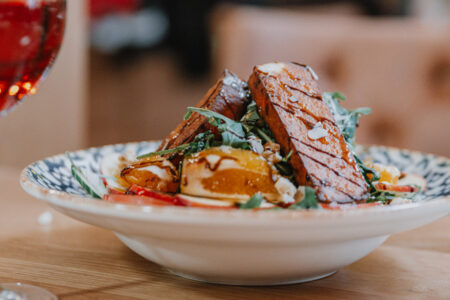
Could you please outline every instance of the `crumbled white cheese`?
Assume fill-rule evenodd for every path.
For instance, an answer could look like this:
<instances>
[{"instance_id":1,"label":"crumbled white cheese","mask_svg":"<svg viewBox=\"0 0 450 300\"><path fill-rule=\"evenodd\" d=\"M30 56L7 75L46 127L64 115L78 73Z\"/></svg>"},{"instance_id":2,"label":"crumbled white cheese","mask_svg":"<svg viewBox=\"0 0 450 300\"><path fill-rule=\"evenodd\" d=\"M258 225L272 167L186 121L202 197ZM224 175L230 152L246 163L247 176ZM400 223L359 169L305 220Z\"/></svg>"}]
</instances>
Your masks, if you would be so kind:
<instances>
[{"instance_id":1,"label":"crumbled white cheese","mask_svg":"<svg viewBox=\"0 0 450 300\"><path fill-rule=\"evenodd\" d=\"M304 199L305 193L305 187L303 186L299 186L296 191L295 195L294 196L295 202L299 202Z\"/></svg>"},{"instance_id":2,"label":"crumbled white cheese","mask_svg":"<svg viewBox=\"0 0 450 300\"><path fill-rule=\"evenodd\" d=\"M281 177L280 177L275 184L275 188L276 188L280 195L286 195L290 197L292 197L294 196L296 192L296 188L295 187L287 178Z\"/></svg>"},{"instance_id":3,"label":"crumbled white cheese","mask_svg":"<svg viewBox=\"0 0 450 300\"><path fill-rule=\"evenodd\" d=\"M280 200L284 203L288 204L290 203L294 203L295 201L295 199L293 197L286 194L282 194L281 198Z\"/></svg>"},{"instance_id":4,"label":"crumbled white cheese","mask_svg":"<svg viewBox=\"0 0 450 300\"><path fill-rule=\"evenodd\" d=\"M327 130L324 129L322 124L321 122L317 122L312 129L308 131L308 137L313 140L316 140L328 136L328 134Z\"/></svg>"},{"instance_id":5,"label":"crumbled white cheese","mask_svg":"<svg viewBox=\"0 0 450 300\"><path fill-rule=\"evenodd\" d=\"M289 99L288 100L294 103L298 102L298 100L295 96L291 96L287 98Z\"/></svg>"},{"instance_id":6,"label":"crumbled white cheese","mask_svg":"<svg viewBox=\"0 0 450 300\"><path fill-rule=\"evenodd\" d=\"M272 74L278 74L282 72L285 67L285 64L283 63L269 63L265 64L257 66L257 68L261 71L265 73Z\"/></svg>"},{"instance_id":7,"label":"crumbled white cheese","mask_svg":"<svg viewBox=\"0 0 450 300\"><path fill-rule=\"evenodd\" d=\"M253 151L259 154L262 154L264 151L264 147L262 144L261 139L252 136L248 138L248 141Z\"/></svg>"}]
</instances>

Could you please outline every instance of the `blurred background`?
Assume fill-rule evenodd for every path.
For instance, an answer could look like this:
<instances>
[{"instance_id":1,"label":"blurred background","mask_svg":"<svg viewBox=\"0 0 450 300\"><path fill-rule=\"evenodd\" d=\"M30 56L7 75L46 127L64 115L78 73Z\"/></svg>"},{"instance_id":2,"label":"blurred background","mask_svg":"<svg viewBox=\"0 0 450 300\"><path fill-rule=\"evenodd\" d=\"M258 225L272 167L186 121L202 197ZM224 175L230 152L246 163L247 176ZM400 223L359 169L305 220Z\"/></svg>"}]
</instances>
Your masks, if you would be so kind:
<instances>
[{"instance_id":1,"label":"blurred background","mask_svg":"<svg viewBox=\"0 0 450 300\"><path fill-rule=\"evenodd\" d=\"M0 120L0 164L22 167L34 160L64 151L106 144L164 138L180 121L186 107L199 101L226 67L246 81L254 65L274 61L295 61L310 65L319 74L322 91L340 91L347 95L346 107L370 106L373 110L372 115L363 118L358 133L358 143L383 144L450 156L450 0L363 0L359 1L315 0L182 1L122 0L68 0L68 21L62 49L53 68L37 94L29 99L13 113Z\"/></svg>"}]
</instances>

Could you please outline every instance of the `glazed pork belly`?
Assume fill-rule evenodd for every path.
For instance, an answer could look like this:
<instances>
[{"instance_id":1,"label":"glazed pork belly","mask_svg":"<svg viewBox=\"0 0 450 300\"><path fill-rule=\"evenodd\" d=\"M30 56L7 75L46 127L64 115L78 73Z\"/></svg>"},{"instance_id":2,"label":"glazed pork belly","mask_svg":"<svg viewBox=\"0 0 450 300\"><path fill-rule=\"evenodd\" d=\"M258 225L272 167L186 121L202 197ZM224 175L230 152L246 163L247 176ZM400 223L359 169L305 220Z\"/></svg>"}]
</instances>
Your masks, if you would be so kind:
<instances>
[{"instance_id":1,"label":"glazed pork belly","mask_svg":"<svg viewBox=\"0 0 450 300\"><path fill-rule=\"evenodd\" d=\"M312 69L305 65L294 63L281 63L278 62L255 66L248 83L251 94L257 105L260 113L270 128L277 143L281 145L282 151L286 154L293 151L290 161L298 185L308 185L314 187L319 200L325 202L335 201L339 203L363 202L368 196L368 188L361 172L358 167L353 155L344 139L328 106L322 99L317 82L317 77Z\"/></svg>"},{"instance_id":2,"label":"glazed pork belly","mask_svg":"<svg viewBox=\"0 0 450 300\"><path fill-rule=\"evenodd\" d=\"M247 103L246 83L237 76L226 69L215 84L206 94L196 106L202 108L216 112L234 120L239 120L245 111ZM193 141L197 134L210 130L215 131L204 116L202 116L197 113L193 113L189 118L178 125L161 144L158 150L172 149L176 147ZM179 154L172 154L167 156L176 166L184 158Z\"/></svg>"}]
</instances>

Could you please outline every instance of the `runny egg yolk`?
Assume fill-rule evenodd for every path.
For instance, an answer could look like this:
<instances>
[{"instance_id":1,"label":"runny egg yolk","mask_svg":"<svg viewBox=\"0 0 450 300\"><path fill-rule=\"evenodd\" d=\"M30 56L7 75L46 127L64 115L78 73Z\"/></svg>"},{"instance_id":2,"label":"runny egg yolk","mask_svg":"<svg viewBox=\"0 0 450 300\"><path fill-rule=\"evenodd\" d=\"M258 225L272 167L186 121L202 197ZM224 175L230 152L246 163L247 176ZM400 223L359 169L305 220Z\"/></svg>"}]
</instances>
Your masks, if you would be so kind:
<instances>
[{"instance_id":1,"label":"runny egg yolk","mask_svg":"<svg viewBox=\"0 0 450 300\"><path fill-rule=\"evenodd\" d=\"M366 162L365 164L369 167L373 168L379 172L380 173L380 177L379 181L385 182L393 184L397 184L399 178L401 174L401 173L397 167L375 163Z\"/></svg>"},{"instance_id":2,"label":"runny egg yolk","mask_svg":"<svg viewBox=\"0 0 450 300\"><path fill-rule=\"evenodd\" d=\"M229 200L246 200L250 197L258 192L268 199L277 199L279 195L275 187L272 174L272 168L262 156L254 152L222 146L223 147L212 148L204 150L189 157L184 159L180 188L182 193L190 195L217 198Z\"/></svg>"}]
</instances>

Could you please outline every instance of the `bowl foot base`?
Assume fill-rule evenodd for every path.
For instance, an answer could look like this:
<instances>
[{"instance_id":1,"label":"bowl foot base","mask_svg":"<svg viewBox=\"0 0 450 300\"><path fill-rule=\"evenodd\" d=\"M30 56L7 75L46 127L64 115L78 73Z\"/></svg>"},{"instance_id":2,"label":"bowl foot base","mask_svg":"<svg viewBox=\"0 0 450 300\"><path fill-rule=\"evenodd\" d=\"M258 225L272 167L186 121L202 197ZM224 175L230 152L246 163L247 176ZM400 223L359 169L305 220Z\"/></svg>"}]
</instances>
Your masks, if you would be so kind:
<instances>
[{"instance_id":1,"label":"bowl foot base","mask_svg":"<svg viewBox=\"0 0 450 300\"><path fill-rule=\"evenodd\" d=\"M327 273L316 276L297 279L284 281L268 280L263 279L261 280L256 279L252 280L246 279L238 280L240 279L229 280L211 277L211 278L204 277L188 274L183 273L175 270L168 269L168 271L178 276L191 280L202 282L217 284L227 285L248 286L266 286L289 285L303 283L321 279L335 274L338 270L331 272Z\"/></svg>"}]
</instances>

